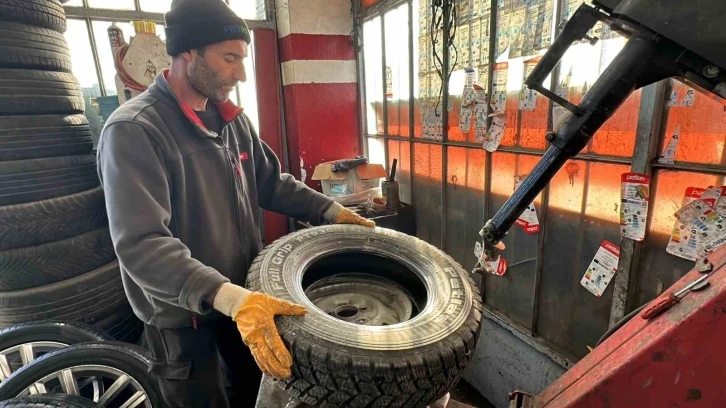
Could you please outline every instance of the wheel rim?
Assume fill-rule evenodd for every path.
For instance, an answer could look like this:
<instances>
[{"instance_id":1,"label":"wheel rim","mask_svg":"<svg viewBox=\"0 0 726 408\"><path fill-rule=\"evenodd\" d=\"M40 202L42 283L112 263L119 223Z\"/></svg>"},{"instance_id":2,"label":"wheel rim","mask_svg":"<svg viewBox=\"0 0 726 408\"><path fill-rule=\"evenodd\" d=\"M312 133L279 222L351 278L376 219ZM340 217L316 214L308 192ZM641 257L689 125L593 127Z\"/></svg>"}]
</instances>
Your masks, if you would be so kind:
<instances>
[{"instance_id":1,"label":"wheel rim","mask_svg":"<svg viewBox=\"0 0 726 408\"><path fill-rule=\"evenodd\" d=\"M153 408L146 392L138 381L123 371L112 367L101 365L79 365L56 371L38 380L17 396L20 397L35 394L42 394L56 392L80 396L93 400L104 407L133 408L138 407ZM86 387L98 382L99 387Z\"/></svg>"},{"instance_id":2,"label":"wheel rim","mask_svg":"<svg viewBox=\"0 0 726 408\"><path fill-rule=\"evenodd\" d=\"M318 308L337 319L357 324L369 326L385 326L404 322L410 319L413 313L413 302L411 297L403 288L391 281L381 277L365 274L341 274L319 280L305 290L305 294Z\"/></svg>"},{"instance_id":3,"label":"wheel rim","mask_svg":"<svg viewBox=\"0 0 726 408\"><path fill-rule=\"evenodd\" d=\"M26 366L42 355L63 348L68 347L68 344L51 341L37 341L22 344L0 351L0 382L4 380L17 370L12 368L18 368ZM90 385L93 401L97 402L104 391L103 383L98 378L90 377L79 383L79 389L86 390Z\"/></svg>"},{"instance_id":4,"label":"wheel rim","mask_svg":"<svg viewBox=\"0 0 726 408\"><path fill-rule=\"evenodd\" d=\"M19 368L27 365L43 354L67 347L69 345L64 343L49 341L37 341L22 344L0 351L0 381L3 381Z\"/></svg>"}]
</instances>

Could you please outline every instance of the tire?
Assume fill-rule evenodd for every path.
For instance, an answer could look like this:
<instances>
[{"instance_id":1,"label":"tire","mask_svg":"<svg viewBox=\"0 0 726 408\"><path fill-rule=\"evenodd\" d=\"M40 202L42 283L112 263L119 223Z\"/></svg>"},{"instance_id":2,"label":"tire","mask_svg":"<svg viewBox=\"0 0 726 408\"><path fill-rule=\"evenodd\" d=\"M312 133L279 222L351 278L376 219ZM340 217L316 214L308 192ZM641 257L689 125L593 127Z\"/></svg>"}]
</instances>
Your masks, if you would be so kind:
<instances>
[{"instance_id":1,"label":"tire","mask_svg":"<svg viewBox=\"0 0 726 408\"><path fill-rule=\"evenodd\" d=\"M60 240L83 234L106 226L108 222L105 209L104 196L102 187L96 188L68 196L23 204L0 207L0 251L38 245Z\"/></svg>"},{"instance_id":2,"label":"tire","mask_svg":"<svg viewBox=\"0 0 726 408\"><path fill-rule=\"evenodd\" d=\"M137 318L130 306L129 306L119 308L117 312L112 316L104 321L98 323L98 325L106 326L109 333L113 338L119 341L136 344L143 332L143 322Z\"/></svg>"},{"instance_id":3,"label":"tire","mask_svg":"<svg viewBox=\"0 0 726 408\"><path fill-rule=\"evenodd\" d=\"M150 373L151 362L143 349L133 345L117 342L101 342L99 343L87 343L73 345L42 356L31 364L22 368L0 384L0 399L16 398L28 388L43 378L59 371L69 369L92 365L115 369L132 378L146 394L148 401L152 407L160 407L164 406L161 394L157 387L154 377Z\"/></svg>"},{"instance_id":4,"label":"tire","mask_svg":"<svg viewBox=\"0 0 726 408\"><path fill-rule=\"evenodd\" d=\"M345 225L334 225L303 230L284 237L264 249L251 266L246 284L250 290L259 291L306 306L310 312L303 318L281 317L277 321L279 331L294 360L291 378L277 383L293 397L322 408L340 407L423 407L439 398L458 382L473 353L481 319L481 305L479 292L465 270L451 258L436 248L416 238L392 230ZM421 311L412 319L407 318L370 330L358 324L341 321L318 308L304 293L303 285L312 291L327 276L343 272L358 272L353 279L345 275L333 276L333 288L343 282L353 282L364 277L372 282L390 281L390 287L409 296L413 310Z\"/></svg>"},{"instance_id":5,"label":"tire","mask_svg":"<svg viewBox=\"0 0 726 408\"><path fill-rule=\"evenodd\" d=\"M102 228L78 236L44 244L16 249L0 251L0 268L3 272L0 276L0 290L8 291L32 288L50 284L71 278L80 275L109 263L116 257L108 228Z\"/></svg>"},{"instance_id":6,"label":"tire","mask_svg":"<svg viewBox=\"0 0 726 408\"><path fill-rule=\"evenodd\" d=\"M104 408L90 399L64 394L46 394L44 395L36 395L20 398L16 398L0 402L0 408Z\"/></svg>"},{"instance_id":7,"label":"tire","mask_svg":"<svg viewBox=\"0 0 726 408\"><path fill-rule=\"evenodd\" d=\"M60 72L54 72L31 69L0 69L0 115L34 115L57 114L79 114L84 112L85 104L81 87L77 80L72 74ZM3 67L2 61L4 57L0 53L0 67ZM0 40L0 52L3 51L2 40Z\"/></svg>"},{"instance_id":8,"label":"tire","mask_svg":"<svg viewBox=\"0 0 726 408\"><path fill-rule=\"evenodd\" d=\"M92 327L74 322L51 322L46 321L40 322L26 323L11 327L4 330L0 331L0 353L6 354L6 352L21 345L42 342L51 342L59 344L47 348L55 347L59 348L77 343L90 342L107 341L113 339L107 334L103 333ZM6 356L8 367L13 372L23 365L17 351ZM34 351L43 349L37 349L33 346ZM37 357L34 352L33 358Z\"/></svg>"},{"instance_id":9,"label":"tire","mask_svg":"<svg viewBox=\"0 0 726 408\"><path fill-rule=\"evenodd\" d=\"M73 321L90 325L111 335L118 334L118 325L127 317L126 313L130 308L123 286L118 261L114 261L85 274L53 284L22 290L0 292L0 329L26 322L53 320L53 321Z\"/></svg>"},{"instance_id":10,"label":"tire","mask_svg":"<svg viewBox=\"0 0 726 408\"><path fill-rule=\"evenodd\" d=\"M0 0L0 20L29 24L47 28L63 33L66 29L66 22L65 13L63 7L58 1L52 0Z\"/></svg>"},{"instance_id":11,"label":"tire","mask_svg":"<svg viewBox=\"0 0 726 408\"><path fill-rule=\"evenodd\" d=\"M113 339L110 335L90 326L76 322L46 321L36 322L19 324L0 331L0 351L8 349L21 344L40 341L50 341L62 343L66 345L88 342L109 341Z\"/></svg>"},{"instance_id":12,"label":"tire","mask_svg":"<svg viewBox=\"0 0 726 408\"><path fill-rule=\"evenodd\" d=\"M100 183L93 154L1 162L0 163L0 206L27 203L60 197L74 194L97 187Z\"/></svg>"},{"instance_id":13,"label":"tire","mask_svg":"<svg viewBox=\"0 0 726 408\"><path fill-rule=\"evenodd\" d=\"M84 115L41 115L0 117L0 161L7 161L86 154L90 153L93 148L93 141L89 125Z\"/></svg>"},{"instance_id":14,"label":"tire","mask_svg":"<svg viewBox=\"0 0 726 408\"><path fill-rule=\"evenodd\" d=\"M69 48L62 33L46 28L26 24L11 22L0 22L0 68L12 68L35 69L64 72L71 73L71 61Z\"/></svg>"}]
</instances>

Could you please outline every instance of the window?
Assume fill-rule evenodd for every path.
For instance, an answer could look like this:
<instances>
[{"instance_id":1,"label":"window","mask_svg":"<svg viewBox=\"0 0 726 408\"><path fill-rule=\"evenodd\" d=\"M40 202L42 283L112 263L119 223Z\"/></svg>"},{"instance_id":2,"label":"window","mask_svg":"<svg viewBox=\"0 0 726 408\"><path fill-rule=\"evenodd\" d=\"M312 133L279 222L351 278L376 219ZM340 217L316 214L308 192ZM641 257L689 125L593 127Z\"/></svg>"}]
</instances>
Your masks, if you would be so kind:
<instances>
[{"instance_id":1,"label":"window","mask_svg":"<svg viewBox=\"0 0 726 408\"><path fill-rule=\"evenodd\" d=\"M88 0L88 4L90 8L114 9L123 10L135 10L134 0Z\"/></svg>"},{"instance_id":2,"label":"window","mask_svg":"<svg viewBox=\"0 0 726 408\"><path fill-rule=\"evenodd\" d=\"M103 124L100 117L92 107L91 99L102 96L95 65L86 22L82 20L68 19L65 36L69 45L72 62L72 70L74 75L80 83L84 97L86 109L86 115L88 119L94 141L94 145L97 144Z\"/></svg>"},{"instance_id":3,"label":"window","mask_svg":"<svg viewBox=\"0 0 726 408\"><path fill-rule=\"evenodd\" d=\"M447 88L436 70L443 55L443 32L433 30L431 0L411 0L402 2L367 2L378 6L362 9L364 97L368 154L373 161L390 165L394 157L407 165L405 174L398 173L404 201L414 205L418 237L444 250L469 270L475 265L474 249L479 231L514 192L516 176L528 175L549 146L544 136L563 111L542 95L529 95L522 84L555 37L559 23L573 14L582 1L457 1L456 37L449 48L451 75ZM579 284L602 241L620 242L620 176L638 167L652 172L650 213L644 243L635 250L640 256L621 258L621 267L637 272L635 288L628 289L627 312L654 298L689 270L693 263L665 252L686 187L726 185L726 124L722 105L673 79L633 93L599 130L579 156L567 162L533 204L541 230L531 234L515 224L504 239L509 269L504 276L485 277L482 290L486 307L521 332L536 337L561 356L573 362L585 356L621 311L613 305L614 279L599 298ZM628 41L600 23L591 34L601 39L594 46L582 41L571 47L544 86L574 103L578 103ZM463 101L466 87L473 82L491 97L483 106L486 114L498 113L505 126L500 145L493 152L485 151L475 123L460 120L469 101ZM673 164L660 163L639 153L634 160L635 147L658 144L662 155L675 133L680 136ZM649 106L661 104L652 90L669 88L665 109L665 126L644 114ZM652 140L651 131L637 132L641 125L660 131L659 140Z\"/></svg>"},{"instance_id":4,"label":"window","mask_svg":"<svg viewBox=\"0 0 726 408\"><path fill-rule=\"evenodd\" d=\"M228 2L232 10L234 10L238 15L244 19L253 20L265 20L267 12L265 4L265 0L229 0Z\"/></svg>"},{"instance_id":5,"label":"window","mask_svg":"<svg viewBox=\"0 0 726 408\"><path fill-rule=\"evenodd\" d=\"M248 115L254 127L259 133L259 120L257 98L257 90L255 81L254 38L254 32L252 32L252 43L249 48L249 52L248 56L244 61L247 76L247 80L245 83L241 83L233 93L239 92L240 98L233 101L238 105L244 108L244 112Z\"/></svg>"},{"instance_id":6,"label":"window","mask_svg":"<svg viewBox=\"0 0 726 408\"><path fill-rule=\"evenodd\" d=\"M115 63L107 30L113 23L122 30L125 42L129 43L135 34L131 19L138 18L139 12L156 13L165 13L169 8L173 0L143 0L139 1L140 9L135 10L135 0L124 0L116 3L106 0L89 0L89 8L112 8L118 12L119 16L125 16L129 19L112 21L107 20L107 12L103 12L95 19L93 9L80 16L75 15L67 9L68 27L65 35L70 47L74 74L80 81L86 101L86 115L89 120L93 136L97 140L103 125L102 118L98 115L91 102L93 98L117 95ZM252 43L249 49L249 54L244 63L247 73L248 80L240 85L231 93L230 98L236 104L243 107L254 127L259 128L259 119L255 78L254 43L254 26L252 32ZM237 2L237 10L247 10L248 18L257 16L264 20L266 14L263 0ZM156 34L165 42L164 21L156 18L152 20L156 25ZM73 0L66 3L65 7L84 7L82 0ZM91 37L95 43L95 50L91 45ZM254 16L250 10L254 10Z\"/></svg>"},{"instance_id":7,"label":"window","mask_svg":"<svg viewBox=\"0 0 726 408\"><path fill-rule=\"evenodd\" d=\"M165 13L169 11L171 6L172 0L140 0L141 11L161 13Z\"/></svg>"},{"instance_id":8,"label":"window","mask_svg":"<svg viewBox=\"0 0 726 408\"><path fill-rule=\"evenodd\" d=\"M133 25L129 22L122 22L92 21L93 34L96 40L96 44L99 60L101 67L101 72L107 95L117 95L117 88L115 79L116 75L115 60L115 56L112 52L111 45L108 34L108 28L114 24L122 30L124 36L124 40L128 43L134 34L134 30Z\"/></svg>"}]
</instances>

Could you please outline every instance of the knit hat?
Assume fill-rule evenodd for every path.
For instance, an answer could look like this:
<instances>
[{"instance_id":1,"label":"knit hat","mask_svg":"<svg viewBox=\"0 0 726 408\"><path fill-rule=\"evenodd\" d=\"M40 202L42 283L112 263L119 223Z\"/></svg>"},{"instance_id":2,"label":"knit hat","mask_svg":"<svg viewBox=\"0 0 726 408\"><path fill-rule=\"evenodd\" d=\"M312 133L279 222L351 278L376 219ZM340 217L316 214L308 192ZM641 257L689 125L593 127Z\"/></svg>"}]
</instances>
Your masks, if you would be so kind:
<instances>
[{"instance_id":1,"label":"knit hat","mask_svg":"<svg viewBox=\"0 0 726 408\"><path fill-rule=\"evenodd\" d=\"M250 44L251 40L249 29L244 20L237 16L223 0L173 0L170 10L165 16L166 48L169 56L176 56L189 50L201 48L207 45L229 40L240 39Z\"/></svg>"}]
</instances>

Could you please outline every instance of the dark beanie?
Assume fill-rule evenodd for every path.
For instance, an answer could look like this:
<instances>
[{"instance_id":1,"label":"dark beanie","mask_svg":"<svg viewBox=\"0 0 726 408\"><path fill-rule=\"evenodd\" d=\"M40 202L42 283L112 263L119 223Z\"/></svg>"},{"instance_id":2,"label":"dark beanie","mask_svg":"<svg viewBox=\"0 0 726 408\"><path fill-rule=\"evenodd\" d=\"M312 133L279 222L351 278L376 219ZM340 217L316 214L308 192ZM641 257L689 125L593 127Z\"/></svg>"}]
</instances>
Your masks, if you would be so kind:
<instances>
[{"instance_id":1,"label":"dark beanie","mask_svg":"<svg viewBox=\"0 0 726 408\"><path fill-rule=\"evenodd\" d=\"M223 0L173 0L170 11L165 14L165 25L167 53L171 56L175 56L192 49L198 49L210 44L237 39L243 40L249 44L251 40L250 33L245 21L236 15Z\"/></svg>"}]
</instances>

